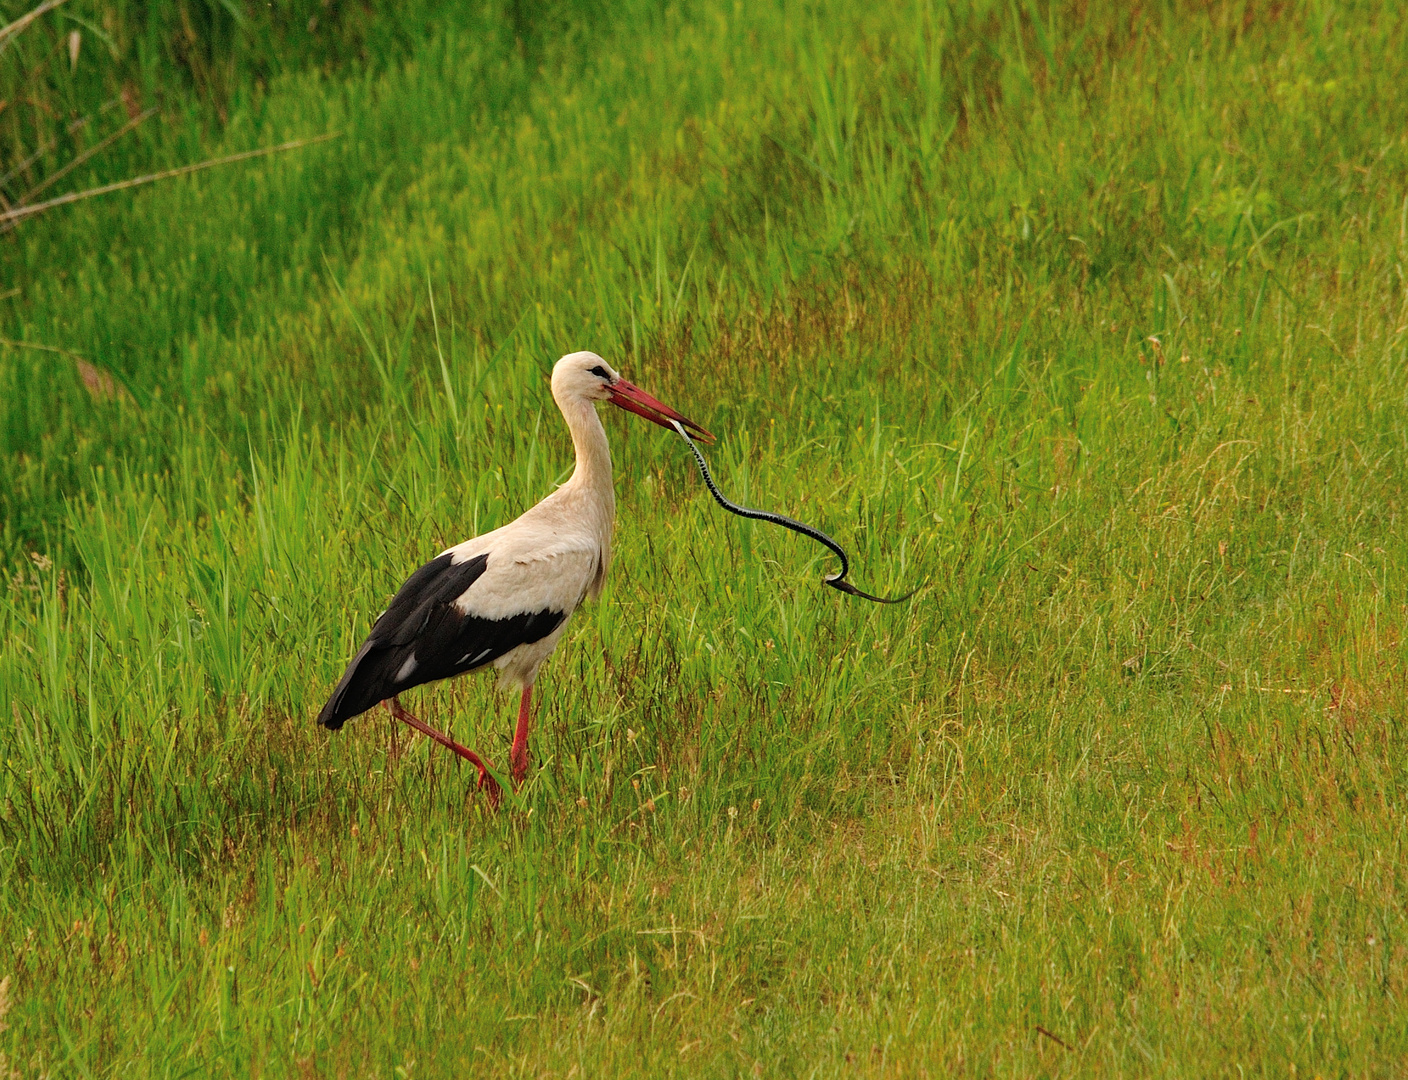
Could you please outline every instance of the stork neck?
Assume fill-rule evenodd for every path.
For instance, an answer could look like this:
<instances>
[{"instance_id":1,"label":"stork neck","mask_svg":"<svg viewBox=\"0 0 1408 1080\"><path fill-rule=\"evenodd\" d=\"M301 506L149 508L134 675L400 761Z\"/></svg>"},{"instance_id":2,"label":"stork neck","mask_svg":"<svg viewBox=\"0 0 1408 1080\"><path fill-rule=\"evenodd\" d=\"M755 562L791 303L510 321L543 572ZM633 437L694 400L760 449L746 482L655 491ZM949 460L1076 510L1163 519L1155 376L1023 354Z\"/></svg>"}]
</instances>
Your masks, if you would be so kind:
<instances>
[{"instance_id":1,"label":"stork neck","mask_svg":"<svg viewBox=\"0 0 1408 1080\"><path fill-rule=\"evenodd\" d=\"M574 403L563 411L570 430L576 455L576 466L570 482L579 488L598 493L614 502L612 463L606 433L594 406L589 402L583 401Z\"/></svg>"}]
</instances>

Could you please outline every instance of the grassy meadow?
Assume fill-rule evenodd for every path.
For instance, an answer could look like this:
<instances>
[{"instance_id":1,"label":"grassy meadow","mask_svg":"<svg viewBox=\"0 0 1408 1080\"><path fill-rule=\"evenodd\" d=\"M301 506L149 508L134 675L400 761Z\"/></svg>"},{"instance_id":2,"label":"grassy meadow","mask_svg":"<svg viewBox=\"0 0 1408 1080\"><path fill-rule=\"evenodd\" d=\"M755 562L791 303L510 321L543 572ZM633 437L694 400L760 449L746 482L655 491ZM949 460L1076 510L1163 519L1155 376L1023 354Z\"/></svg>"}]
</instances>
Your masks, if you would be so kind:
<instances>
[{"instance_id":1,"label":"grassy meadow","mask_svg":"<svg viewBox=\"0 0 1408 1080\"><path fill-rule=\"evenodd\" d=\"M1397 1076L1408 1070L1408 645L1408 539L1408 14L1385 0L1286 3L964 0L891 4L631 2L367 10L334 46L235 21L219 80L120 37L81 54L65 92L93 102L139 74L162 115L54 184L54 194L218 155L334 132L319 145L46 212L0 240L0 1076L512 1077ZM546 382L557 355L586 347L721 436L709 458L727 495L817 524L853 551L853 582L882 594L924 584L910 604L878 608L821 587L834 562L816 544L719 511L676 437L612 410L606 421L617 469L618 554L603 600L580 611L540 679L529 783L494 814L452 757L373 712L333 736L312 719L384 602L411 570L449 544L508 521L569 475L572 451ZM516 701L483 675L409 694L411 710L504 763ZM74 0L32 32L60 48L70 24L103 29L103 5ZM115 121L65 136L91 146Z\"/></svg>"}]
</instances>

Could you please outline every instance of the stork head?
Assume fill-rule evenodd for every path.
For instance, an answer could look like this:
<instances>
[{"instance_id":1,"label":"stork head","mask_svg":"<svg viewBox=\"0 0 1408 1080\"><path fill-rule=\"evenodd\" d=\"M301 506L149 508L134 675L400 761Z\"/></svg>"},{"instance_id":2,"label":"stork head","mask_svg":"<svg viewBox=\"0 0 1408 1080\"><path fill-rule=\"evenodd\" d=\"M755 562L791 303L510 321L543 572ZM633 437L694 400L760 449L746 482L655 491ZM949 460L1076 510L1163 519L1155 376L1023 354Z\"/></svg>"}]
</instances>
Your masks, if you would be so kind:
<instances>
[{"instance_id":1,"label":"stork head","mask_svg":"<svg viewBox=\"0 0 1408 1080\"><path fill-rule=\"evenodd\" d=\"M572 401L606 401L673 431L672 421L677 421L695 437L706 442L713 442L715 437L700 425L672 409L624 379L600 356L591 352L577 352L562 357L554 367L552 377L552 392L561 407Z\"/></svg>"}]
</instances>

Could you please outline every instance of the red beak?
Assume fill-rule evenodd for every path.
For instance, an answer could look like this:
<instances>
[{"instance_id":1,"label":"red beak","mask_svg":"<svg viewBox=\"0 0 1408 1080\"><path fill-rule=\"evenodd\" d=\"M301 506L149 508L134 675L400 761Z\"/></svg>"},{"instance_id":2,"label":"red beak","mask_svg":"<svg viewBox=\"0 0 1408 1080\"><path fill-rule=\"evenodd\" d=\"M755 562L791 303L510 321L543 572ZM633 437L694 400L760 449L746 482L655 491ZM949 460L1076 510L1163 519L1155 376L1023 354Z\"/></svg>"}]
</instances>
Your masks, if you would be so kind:
<instances>
[{"instance_id":1,"label":"red beak","mask_svg":"<svg viewBox=\"0 0 1408 1080\"><path fill-rule=\"evenodd\" d=\"M674 430L671 421L676 421L698 439L707 443L714 443L715 437L700 425L672 409L622 378L609 387L613 404L659 425Z\"/></svg>"}]
</instances>

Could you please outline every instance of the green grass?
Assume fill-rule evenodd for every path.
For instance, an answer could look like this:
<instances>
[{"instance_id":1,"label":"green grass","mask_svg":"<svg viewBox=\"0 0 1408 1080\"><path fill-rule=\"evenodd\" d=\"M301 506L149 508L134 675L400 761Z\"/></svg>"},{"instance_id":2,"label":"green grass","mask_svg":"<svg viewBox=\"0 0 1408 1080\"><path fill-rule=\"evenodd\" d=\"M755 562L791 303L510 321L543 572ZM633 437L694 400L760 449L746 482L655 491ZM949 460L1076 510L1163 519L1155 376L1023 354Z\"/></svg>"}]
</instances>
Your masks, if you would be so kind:
<instances>
[{"instance_id":1,"label":"green grass","mask_svg":"<svg viewBox=\"0 0 1408 1080\"><path fill-rule=\"evenodd\" d=\"M164 134L95 165L89 180L333 130L331 143L43 216L5 242L0 336L75 352L119 377L126 395L95 399L61 353L0 350L0 462L6 590L0 596L0 1006L6 1062L26 1075L281 1076L1394 1076L1408 1067L1408 940L1404 476L1408 436L1408 22L1393 4L1162 4L739 5L700 1L555 9L543 33L525 34L523 8L452 13L401 28L404 53L381 64L308 64L264 79L238 66L220 107L179 84ZM570 446L546 388L548 365L586 347L723 436L710 457L725 493L821 525L853 550L855 583L881 593L926 583L910 605L878 609L824 590L820 548L718 511L677 439L610 416L619 503L617 563L602 602L581 611L541 678L531 780L503 813L490 813L452 758L421 740L393 760L391 720L373 713L330 736L311 719L387 596L427 556L523 511L570 468ZM483 677L416 692L411 707L503 762L514 706Z\"/></svg>"}]
</instances>

